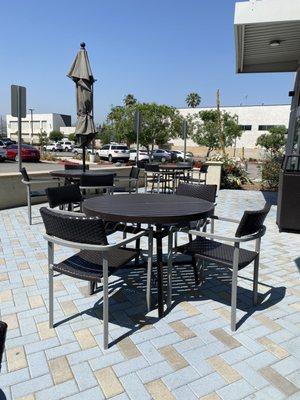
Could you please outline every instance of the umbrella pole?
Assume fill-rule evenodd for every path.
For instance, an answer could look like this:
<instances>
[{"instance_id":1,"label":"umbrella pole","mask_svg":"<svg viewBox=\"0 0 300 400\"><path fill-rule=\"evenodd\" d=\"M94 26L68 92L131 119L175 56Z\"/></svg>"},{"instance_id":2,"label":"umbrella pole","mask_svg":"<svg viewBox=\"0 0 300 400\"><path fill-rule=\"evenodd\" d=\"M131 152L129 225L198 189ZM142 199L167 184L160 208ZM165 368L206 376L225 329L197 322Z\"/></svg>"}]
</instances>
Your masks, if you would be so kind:
<instances>
[{"instance_id":1,"label":"umbrella pole","mask_svg":"<svg viewBox=\"0 0 300 400\"><path fill-rule=\"evenodd\" d=\"M86 170L86 164L85 166L86 160L85 148L86 146L84 145L82 146L83 150L83 159L82 157L83 163L83 172L87 171Z\"/></svg>"}]
</instances>

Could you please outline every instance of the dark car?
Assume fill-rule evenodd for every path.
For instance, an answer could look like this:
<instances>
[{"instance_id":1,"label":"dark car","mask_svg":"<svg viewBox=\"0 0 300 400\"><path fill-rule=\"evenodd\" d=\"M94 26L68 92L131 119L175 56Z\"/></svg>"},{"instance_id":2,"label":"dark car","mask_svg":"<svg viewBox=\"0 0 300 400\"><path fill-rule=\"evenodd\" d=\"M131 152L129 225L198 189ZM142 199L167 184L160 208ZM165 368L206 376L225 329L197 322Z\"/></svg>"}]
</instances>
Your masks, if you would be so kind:
<instances>
[{"instance_id":1,"label":"dark car","mask_svg":"<svg viewBox=\"0 0 300 400\"><path fill-rule=\"evenodd\" d=\"M30 161L39 162L40 158L40 152L35 147L30 145L22 144L21 147L21 153L22 161ZM14 161L16 158L18 154L18 144L14 144L9 146L6 149L6 155L8 160L10 160Z\"/></svg>"},{"instance_id":2,"label":"dark car","mask_svg":"<svg viewBox=\"0 0 300 400\"><path fill-rule=\"evenodd\" d=\"M153 151L151 155L152 160L157 161L165 162L166 161L170 161L172 160L172 156L171 156L170 152L167 151L162 149L157 149Z\"/></svg>"}]
</instances>

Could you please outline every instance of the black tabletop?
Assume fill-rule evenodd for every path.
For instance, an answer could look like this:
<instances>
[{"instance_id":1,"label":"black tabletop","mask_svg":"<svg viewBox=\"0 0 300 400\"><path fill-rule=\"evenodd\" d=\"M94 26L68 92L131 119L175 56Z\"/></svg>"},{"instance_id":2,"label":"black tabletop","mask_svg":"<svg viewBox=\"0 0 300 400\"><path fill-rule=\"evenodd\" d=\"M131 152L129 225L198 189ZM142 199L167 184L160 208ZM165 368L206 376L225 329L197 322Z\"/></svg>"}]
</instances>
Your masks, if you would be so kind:
<instances>
[{"instance_id":1,"label":"black tabletop","mask_svg":"<svg viewBox=\"0 0 300 400\"><path fill-rule=\"evenodd\" d=\"M167 164L167 163L165 164L161 164L160 163L159 168L163 170L168 170L172 171L172 170L176 171L181 170L191 170L193 166L189 165L171 164Z\"/></svg>"},{"instance_id":2,"label":"black tabletop","mask_svg":"<svg viewBox=\"0 0 300 400\"><path fill-rule=\"evenodd\" d=\"M154 224L175 223L181 221L189 221L198 220L209 216L213 214L214 204L207 201L196 198L184 196L164 194L134 194L126 195L100 196L85 200L83 204L83 211L89 216L98 216L108 221L123 222L150 223Z\"/></svg>"},{"instance_id":3,"label":"black tabletop","mask_svg":"<svg viewBox=\"0 0 300 400\"><path fill-rule=\"evenodd\" d=\"M112 175L110 174L117 175L113 172L106 171L100 170L88 170L84 172L82 171L84 170L76 169L72 169L68 170L55 170L50 172L51 175L57 177L74 179L78 179L83 175L97 175L101 176L106 175Z\"/></svg>"}]
</instances>

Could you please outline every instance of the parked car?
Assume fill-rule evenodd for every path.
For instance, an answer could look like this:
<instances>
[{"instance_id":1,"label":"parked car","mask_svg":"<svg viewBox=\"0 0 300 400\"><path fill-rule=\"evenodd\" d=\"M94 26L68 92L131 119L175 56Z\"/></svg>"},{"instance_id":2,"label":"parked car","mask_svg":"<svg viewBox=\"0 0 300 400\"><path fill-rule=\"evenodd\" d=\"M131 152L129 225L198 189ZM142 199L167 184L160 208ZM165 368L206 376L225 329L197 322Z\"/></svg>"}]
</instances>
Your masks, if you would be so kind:
<instances>
[{"instance_id":1,"label":"parked car","mask_svg":"<svg viewBox=\"0 0 300 400\"><path fill-rule=\"evenodd\" d=\"M127 146L125 145L115 143L111 143L111 144L104 145L100 150L96 150L96 152L99 156L101 160L102 159L107 160L111 162L119 160L122 161L126 162L129 160L130 156L129 150Z\"/></svg>"},{"instance_id":2,"label":"parked car","mask_svg":"<svg viewBox=\"0 0 300 400\"><path fill-rule=\"evenodd\" d=\"M43 147L44 152L45 151L50 151L54 152L63 151L63 148L61 144L59 143L61 142L56 142L54 143L47 144L47 145Z\"/></svg>"},{"instance_id":3,"label":"parked car","mask_svg":"<svg viewBox=\"0 0 300 400\"><path fill-rule=\"evenodd\" d=\"M149 156L146 150L139 150L139 158L138 156L139 161L149 161ZM129 159L133 161L136 161L137 159L137 149L131 148L129 151L130 155Z\"/></svg>"},{"instance_id":4,"label":"parked car","mask_svg":"<svg viewBox=\"0 0 300 400\"><path fill-rule=\"evenodd\" d=\"M71 141L67 140L63 140L58 142L62 147L63 151L70 152L73 150L74 146L74 145Z\"/></svg>"},{"instance_id":5,"label":"parked car","mask_svg":"<svg viewBox=\"0 0 300 400\"><path fill-rule=\"evenodd\" d=\"M73 146L72 153L73 151L73 154L77 156L78 155L82 155L83 151L83 148L79 146ZM86 152L89 154L92 154L92 147L88 146L90 147L86 148ZM96 155L96 150L94 150L94 151Z\"/></svg>"},{"instance_id":6,"label":"parked car","mask_svg":"<svg viewBox=\"0 0 300 400\"><path fill-rule=\"evenodd\" d=\"M4 162L5 161L7 157L6 154L6 150L2 148L0 148L0 162Z\"/></svg>"},{"instance_id":7,"label":"parked car","mask_svg":"<svg viewBox=\"0 0 300 400\"><path fill-rule=\"evenodd\" d=\"M172 149L171 154L176 161L184 161L184 153L183 151L173 150ZM191 162L193 162L194 158L192 153L188 152L186 152L186 161Z\"/></svg>"},{"instance_id":8,"label":"parked car","mask_svg":"<svg viewBox=\"0 0 300 400\"><path fill-rule=\"evenodd\" d=\"M152 152L151 157L153 161L162 161L160 162L170 161L172 160L172 156L171 156L170 152L167 151L162 149L157 149Z\"/></svg>"},{"instance_id":9,"label":"parked car","mask_svg":"<svg viewBox=\"0 0 300 400\"><path fill-rule=\"evenodd\" d=\"M35 147L30 145L22 144L21 147L21 153L22 161L30 161L39 162L40 158L40 152ZM6 148L6 156L8 160L10 160L14 161L18 155L18 144L14 144L9 146Z\"/></svg>"},{"instance_id":10,"label":"parked car","mask_svg":"<svg viewBox=\"0 0 300 400\"><path fill-rule=\"evenodd\" d=\"M5 148L10 145L12 144L16 144L16 141L14 141L8 138L1 138L0 141L0 148Z\"/></svg>"}]
</instances>

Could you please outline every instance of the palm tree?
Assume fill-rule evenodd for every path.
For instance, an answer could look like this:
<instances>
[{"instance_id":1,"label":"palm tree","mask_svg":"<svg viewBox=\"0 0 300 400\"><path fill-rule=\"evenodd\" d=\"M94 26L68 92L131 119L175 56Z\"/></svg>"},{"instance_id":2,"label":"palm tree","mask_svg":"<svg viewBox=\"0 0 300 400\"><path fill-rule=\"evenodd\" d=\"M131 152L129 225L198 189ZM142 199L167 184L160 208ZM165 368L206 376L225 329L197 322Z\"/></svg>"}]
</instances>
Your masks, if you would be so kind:
<instances>
[{"instance_id":1,"label":"palm tree","mask_svg":"<svg viewBox=\"0 0 300 400\"><path fill-rule=\"evenodd\" d=\"M127 107L131 106L137 103L137 101L133 94L129 94L124 97L123 101L126 107Z\"/></svg>"},{"instance_id":2,"label":"palm tree","mask_svg":"<svg viewBox=\"0 0 300 400\"><path fill-rule=\"evenodd\" d=\"M200 105L201 101L201 98L199 94L195 92L192 92L188 94L186 98L186 102L188 106L188 107L195 108Z\"/></svg>"}]
</instances>

